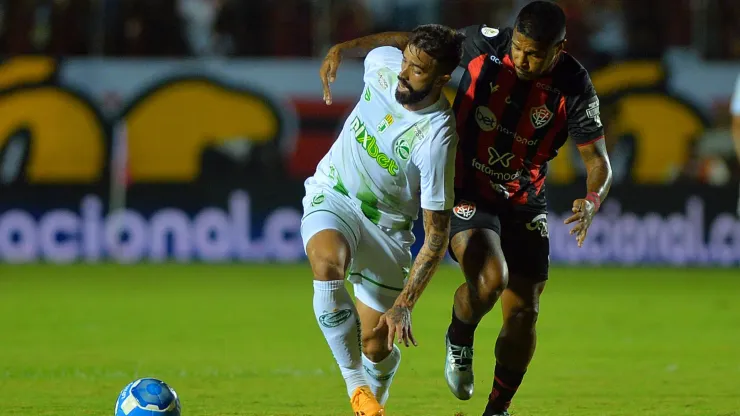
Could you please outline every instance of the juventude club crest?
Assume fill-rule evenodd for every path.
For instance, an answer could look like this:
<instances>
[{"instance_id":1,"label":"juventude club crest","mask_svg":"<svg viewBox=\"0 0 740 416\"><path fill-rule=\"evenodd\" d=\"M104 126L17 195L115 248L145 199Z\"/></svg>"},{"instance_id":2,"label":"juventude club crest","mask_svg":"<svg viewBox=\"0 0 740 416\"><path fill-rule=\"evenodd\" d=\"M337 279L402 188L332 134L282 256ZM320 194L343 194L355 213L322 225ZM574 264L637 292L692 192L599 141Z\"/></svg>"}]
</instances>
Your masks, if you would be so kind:
<instances>
[{"instance_id":1,"label":"juventude club crest","mask_svg":"<svg viewBox=\"0 0 740 416\"><path fill-rule=\"evenodd\" d=\"M330 312L325 311L318 319L321 325L328 328L334 328L342 324L348 320L352 316L352 311L348 309L335 309Z\"/></svg>"},{"instance_id":2,"label":"juventude club crest","mask_svg":"<svg viewBox=\"0 0 740 416\"><path fill-rule=\"evenodd\" d=\"M400 159L405 161L409 160L410 156L410 147L406 139L400 138L395 142L394 147L394 152Z\"/></svg>"},{"instance_id":3,"label":"juventude club crest","mask_svg":"<svg viewBox=\"0 0 740 416\"><path fill-rule=\"evenodd\" d=\"M537 107L532 107L530 115L530 120L532 124L535 128L540 128L547 124L551 120L553 113L544 104Z\"/></svg>"},{"instance_id":4,"label":"juventude club crest","mask_svg":"<svg viewBox=\"0 0 740 416\"><path fill-rule=\"evenodd\" d=\"M311 202L311 206L314 207L324 202L325 198L324 194L323 193L314 196Z\"/></svg>"}]
</instances>

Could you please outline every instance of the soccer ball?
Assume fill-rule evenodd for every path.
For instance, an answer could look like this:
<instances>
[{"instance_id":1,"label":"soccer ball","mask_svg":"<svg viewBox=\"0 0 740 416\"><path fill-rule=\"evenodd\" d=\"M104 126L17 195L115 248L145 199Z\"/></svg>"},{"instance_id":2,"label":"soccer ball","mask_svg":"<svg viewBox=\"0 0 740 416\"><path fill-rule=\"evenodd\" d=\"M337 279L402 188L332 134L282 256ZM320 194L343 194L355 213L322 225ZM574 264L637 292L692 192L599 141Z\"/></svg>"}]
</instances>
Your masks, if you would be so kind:
<instances>
[{"instance_id":1,"label":"soccer ball","mask_svg":"<svg viewBox=\"0 0 740 416\"><path fill-rule=\"evenodd\" d=\"M118 397L115 408L115 416L180 416L181 412L180 402L176 392L172 388L162 381L154 378L141 378L127 385L121 392Z\"/></svg>"}]
</instances>

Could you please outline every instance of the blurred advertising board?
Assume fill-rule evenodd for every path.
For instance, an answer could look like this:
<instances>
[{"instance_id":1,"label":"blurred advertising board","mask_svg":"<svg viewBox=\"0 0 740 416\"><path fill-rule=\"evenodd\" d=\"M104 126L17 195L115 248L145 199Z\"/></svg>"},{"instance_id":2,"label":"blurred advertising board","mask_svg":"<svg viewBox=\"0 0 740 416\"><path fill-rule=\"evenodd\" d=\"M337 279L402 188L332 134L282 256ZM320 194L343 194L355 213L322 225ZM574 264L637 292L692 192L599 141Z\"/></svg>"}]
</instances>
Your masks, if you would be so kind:
<instances>
[{"instance_id":1,"label":"blurred advertising board","mask_svg":"<svg viewBox=\"0 0 740 416\"><path fill-rule=\"evenodd\" d=\"M0 62L0 260L4 262L149 261L303 261L304 255L299 233L303 183L333 141L338 130L362 90L362 63L346 61L333 87L334 105L323 105L315 60L155 60L55 59L44 57L19 57ZM610 144L618 181L593 230L591 243L577 251L562 222L562 215L583 189L583 173L573 148L566 148L553 164L550 178L552 261L574 263L732 264L740 262L740 232L736 216L737 188L722 169L707 175L707 181L684 186L675 183L695 139L711 129L711 103L726 101L731 88L706 88L706 95L680 89L666 74L681 77L681 68L667 70L663 62L622 63L592 73L606 110L604 121L617 142ZM720 71L714 67L707 82L731 79L736 67Z\"/></svg>"}]
</instances>

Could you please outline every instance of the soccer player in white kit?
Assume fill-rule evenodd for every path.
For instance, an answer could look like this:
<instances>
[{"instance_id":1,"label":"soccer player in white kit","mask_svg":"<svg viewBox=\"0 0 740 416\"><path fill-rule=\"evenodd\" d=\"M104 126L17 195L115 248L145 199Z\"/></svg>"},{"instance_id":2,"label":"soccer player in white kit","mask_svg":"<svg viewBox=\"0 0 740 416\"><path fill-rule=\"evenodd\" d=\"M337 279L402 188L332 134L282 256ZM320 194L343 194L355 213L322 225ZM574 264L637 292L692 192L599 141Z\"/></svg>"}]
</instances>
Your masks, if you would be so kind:
<instances>
[{"instance_id":1,"label":"soccer player in white kit","mask_svg":"<svg viewBox=\"0 0 740 416\"><path fill-rule=\"evenodd\" d=\"M461 57L463 35L453 29L439 25L424 25L415 29L405 50L383 47L372 50L364 60L364 89L356 106L346 120L339 137L319 164L314 175L306 180L301 234L314 277L314 310L318 323L341 370L355 415L382 416L390 385L400 362L400 349L394 345L395 335L407 345L416 343L411 330L411 311L446 252L449 236L450 214L454 198L454 169L457 140L454 116L442 90ZM411 229L420 206L423 210L425 237L423 246L412 265L410 249L415 239ZM355 304L346 289L344 281L346 276L354 284ZM324 90L327 105L332 101L326 84Z\"/></svg>"}]
</instances>

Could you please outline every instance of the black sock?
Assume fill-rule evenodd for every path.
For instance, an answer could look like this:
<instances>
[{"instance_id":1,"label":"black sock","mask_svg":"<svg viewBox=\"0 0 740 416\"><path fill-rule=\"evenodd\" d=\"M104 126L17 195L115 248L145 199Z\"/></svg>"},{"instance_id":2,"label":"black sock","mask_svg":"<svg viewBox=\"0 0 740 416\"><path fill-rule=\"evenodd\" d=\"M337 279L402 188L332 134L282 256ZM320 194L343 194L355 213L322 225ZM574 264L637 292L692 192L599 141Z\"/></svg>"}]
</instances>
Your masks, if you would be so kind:
<instances>
[{"instance_id":1,"label":"black sock","mask_svg":"<svg viewBox=\"0 0 740 416\"><path fill-rule=\"evenodd\" d=\"M451 343L455 345L464 346L473 346L474 333L478 324L466 324L456 317L453 306L452 318L451 323L448 329L448 335Z\"/></svg>"},{"instance_id":2,"label":"black sock","mask_svg":"<svg viewBox=\"0 0 740 416\"><path fill-rule=\"evenodd\" d=\"M522 381L525 373L515 371L508 369L497 363L495 369L494 379L492 391L489 396L489 400L484 415L492 415L507 410L513 397Z\"/></svg>"}]
</instances>

